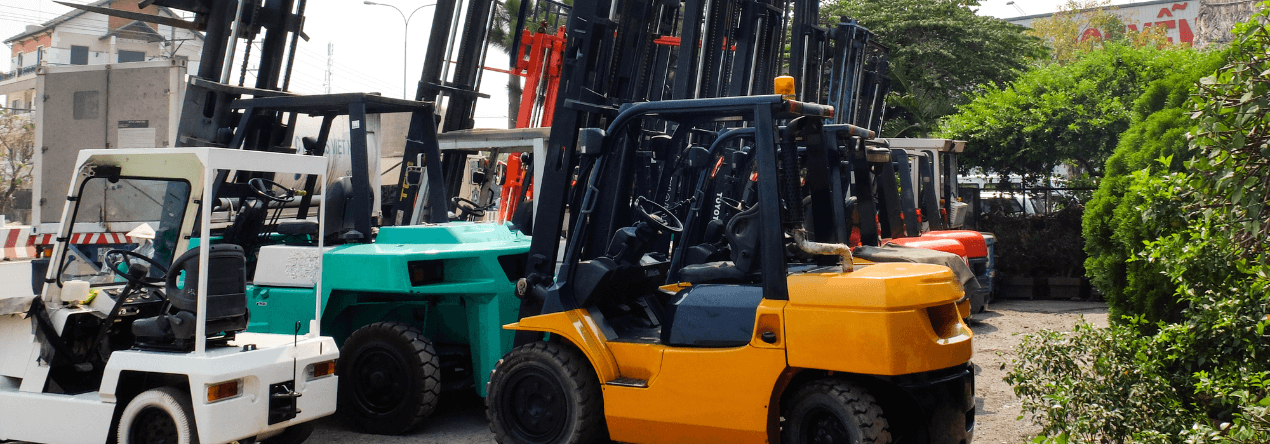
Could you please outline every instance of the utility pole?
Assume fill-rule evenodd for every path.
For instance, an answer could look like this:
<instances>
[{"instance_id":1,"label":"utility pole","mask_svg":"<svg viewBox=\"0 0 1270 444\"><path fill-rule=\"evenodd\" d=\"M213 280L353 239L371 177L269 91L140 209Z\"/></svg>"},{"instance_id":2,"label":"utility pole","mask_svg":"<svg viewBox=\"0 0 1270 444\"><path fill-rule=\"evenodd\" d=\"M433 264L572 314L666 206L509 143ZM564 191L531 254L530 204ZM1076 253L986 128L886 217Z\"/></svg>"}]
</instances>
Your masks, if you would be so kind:
<instances>
[{"instance_id":1,"label":"utility pole","mask_svg":"<svg viewBox=\"0 0 1270 444\"><path fill-rule=\"evenodd\" d=\"M324 84L325 90L325 94L331 94L332 70L334 47L333 42L328 42L328 56L325 74L325 80Z\"/></svg>"}]
</instances>

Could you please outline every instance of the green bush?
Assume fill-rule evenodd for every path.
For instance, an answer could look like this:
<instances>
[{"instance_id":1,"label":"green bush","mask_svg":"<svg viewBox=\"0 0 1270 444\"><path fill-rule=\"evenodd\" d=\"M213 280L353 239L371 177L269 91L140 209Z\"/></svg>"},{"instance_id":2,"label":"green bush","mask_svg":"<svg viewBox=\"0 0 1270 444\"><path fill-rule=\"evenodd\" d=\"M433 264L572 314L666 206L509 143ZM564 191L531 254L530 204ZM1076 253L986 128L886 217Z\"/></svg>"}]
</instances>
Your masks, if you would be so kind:
<instances>
[{"instance_id":1,"label":"green bush","mask_svg":"<svg viewBox=\"0 0 1270 444\"><path fill-rule=\"evenodd\" d=\"M1135 197L1120 202L1114 211L1151 220L1158 230L1131 259L1151 264L1166 277L1178 304L1178 316L1155 323L1140 314L1101 330L1084 325L1069 333L1044 332L1025 338L1007 378L1023 401L1024 410L1043 426L1038 442L1199 442L1270 443L1270 222L1270 113L1270 32L1259 22L1270 17L1263 11L1250 22L1236 28L1237 38L1228 53L1230 62L1213 75L1202 80L1190 112L1194 126L1182 172L1144 169L1130 173L1124 193ZM1178 158L1165 155L1160 162L1173 167Z\"/></svg>"},{"instance_id":2,"label":"green bush","mask_svg":"<svg viewBox=\"0 0 1270 444\"><path fill-rule=\"evenodd\" d=\"M1196 63L1178 66L1175 72L1148 85L1133 105L1133 121L1120 138L1115 151L1106 163L1105 174L1087 207L1083 221L1086 258L1085 267L1091 280L1106 296L1113 319L1141 314L1151 321L1177 319L1178 301L1173 295L1176 289L1163 274L1159 264L1136 259L1142 253L1144 242L1181 229L1182 222L1175 214L1165 218L1168 208L1157 208L1149 212L1139 211L1154 204L1133 189L1147 176L1134 173L1141 171L1180 172L1188 158L1187 135L1196 126L1191 121L1186 102L1201 77L1215 72L1224 60L1224 53L1195 53ZM1163 158L1172 159L1164 164L1157 161Z\"/></svg>"},{"instance_id":3,"label":"green bush","mask_svg":"<svg viewBox=\"0 0 1270 444\"><path fill-rule=\"evenodd\" d=\"M1043 428L1039 441L1064 442L1206 442L1228 439L1238 442L1270 442L1269 392L1270 372L1270 280L1267 267L1239 257L1240 249L1227 233L1195 221L1198 228L1174 233L1148 243L1143 261L1159 263L1183 302L1181 321L1152 323L1140 315L1103 329L1080 323L1073 332L1046 331L1024 338L1007 378L1024 407ZM1151 201L1180 203L1197 197L1187 189L1192 177L1183 174L1149 175L1142 171L1132 192L1145 192Z\"/></svg>"}]
</instances>

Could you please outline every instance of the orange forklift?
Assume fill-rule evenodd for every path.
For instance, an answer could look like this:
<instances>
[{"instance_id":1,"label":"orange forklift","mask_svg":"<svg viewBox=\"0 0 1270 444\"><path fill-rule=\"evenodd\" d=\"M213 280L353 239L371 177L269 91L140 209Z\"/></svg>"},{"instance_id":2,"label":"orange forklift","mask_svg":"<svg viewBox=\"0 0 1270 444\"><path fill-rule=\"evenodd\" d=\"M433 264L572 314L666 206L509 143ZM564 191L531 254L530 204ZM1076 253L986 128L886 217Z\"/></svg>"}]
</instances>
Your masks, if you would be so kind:
<instances>
[{"instance_id":1,"label":"orange forklift","mask_svg":"<svg viewBox=\"0 0 1270 444\"><path fill-rule=\"evenodd\" d=\"M577 167L544 175L545 190L576 178L576 200L563 258L554 276L539 271L520 281L521 320L505 328L517 330L518 346L498 362L489 382L487 404L491 427L500 443L676 442L831 443L841 442L970 444L975 423L971 331L962 321L956 302L964 295L961 284L946 266L907 262L876 263L855 256L835 230L815 230L814 226L846 226L839 168L854 145L825 141L824 121L834 109L769 95L660 101L624 106L604 130L589 127L578 132ZM750 142L728 150L708 149L697 142L739 127L756 132ZM639 160L651 148L664 160L657 180L642 179ZM558 225L565 215L539 213L534 223L540 227ZM530 259L556 256L535 246Z\"/></svg>"}]
</instances>

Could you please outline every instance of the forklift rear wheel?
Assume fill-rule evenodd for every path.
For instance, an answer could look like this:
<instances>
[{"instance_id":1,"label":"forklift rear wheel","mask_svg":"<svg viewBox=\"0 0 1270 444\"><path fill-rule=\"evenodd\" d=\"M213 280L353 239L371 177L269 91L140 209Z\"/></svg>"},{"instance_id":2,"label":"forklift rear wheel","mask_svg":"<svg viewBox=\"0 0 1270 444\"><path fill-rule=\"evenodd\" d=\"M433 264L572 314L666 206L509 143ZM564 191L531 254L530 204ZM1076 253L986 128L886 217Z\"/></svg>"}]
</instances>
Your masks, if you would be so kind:
<instances>
[{"instance_id":1,"label":"forklift rear wheel","mask_svg":"<svg viewBox=\"0 0 1270 444\"><path fill-rule=\"evenodd\" d=\"M498 443L545 443L578 444L600 442L607 439L603 413L602 396L597 375L583 355L571 348L554 343L538 341L515 348L497 363L490 379L487 402L487 412L491 429Z\"/></svg>"},{"instance_id":2,"label":"forklift rear wheel","mask_svg":"<svg viewBox=\"0 0 1270 444\"><path fill-rule=\"evenodd\" d=\"M862 388L849 382L835 379L827 379L810 383L799 389L791 399L785 412L785 427L782 441L786 444L864 443L873 444L888 444L891 440L888 424L875 398Z\"/></svg>"},{"instance_id":3,"label":"forklift rear wheel","mask_svg":"<svg viewBox=\"0 0 1270 444\"><path fill-rule=\"evenodd\" d=\"M188 394L171 387L163 387L145 391L133 398L121 414L117 434L117 442L121 444L196 444L198 440L194 425L190 398Z\"/></svg>"},{"instance_id":4,"label":"forklift rear wheel","mask_svg":"<svg viewBox=\"0 0 1270 444\"><path fill-rule=\"evenodd\" d=\"M337 372L340 376L338 400L341 412L363 430L375 434L401 434L418 427L435 408L440 391L439 359L430 340L418 330L404 323L392 322L380 322L365 326L355 331L343 344Z\"/></svg>"}]
</instances>

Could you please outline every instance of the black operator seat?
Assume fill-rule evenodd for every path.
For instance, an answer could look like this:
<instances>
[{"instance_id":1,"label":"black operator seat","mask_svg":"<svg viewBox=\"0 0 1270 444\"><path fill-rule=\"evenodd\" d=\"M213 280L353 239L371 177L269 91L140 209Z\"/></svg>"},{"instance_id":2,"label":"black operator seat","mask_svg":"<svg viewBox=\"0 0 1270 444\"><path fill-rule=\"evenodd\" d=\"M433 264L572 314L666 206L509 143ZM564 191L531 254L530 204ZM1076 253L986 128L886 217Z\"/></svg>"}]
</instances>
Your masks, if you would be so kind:
<instances>
[{"instance_id":1,"label":"black operator seat","mask_svg":"<svg viewBox=\"0 0 1270 444\"><path fill-rule=\"evenodd\" d=\"M759 221L759 205L753 205L731 217L726 224L723 234L730 251L730 261L720 261L701 264L688 265L679 270L679 281L697 284L703 283L736 282L745 281L750 274L758 268L758 251L761 227Z\"/></svg>"},{"instance_id":2,"label":"black operator seat","mask_svg":"<svg viewBox=\"0 0 1270 444\"><path fill-rule=\"evenodd\" d=\"M165 345L189 346L186 342L194 338L198 298L197 294L200 277L198 269L200 246L187 251L176 260L167 275L165 294L171 306L170 312L155 317L136 320L131 327L140 344ZM209 336L224 334L228 335L245 330L249 319L246 296L246 258L242 248L232 244L215 244L209 252L206 312L206 331ZM177 285L183 270L185 275L183 285Z\"/></svg>"},{"instance_id":3,"label":"black operator seat","mask_svg":"<svg viewBox=\"0 0 1270 444\"><path fill-rule=\"evenodd\" d=\"M322 234L325 238L327 244L341 244L347 241L360 241L371 233L360 233L363 237L350 237L346 235L355 230L355 215L348 212L351 208L350 203L355 197L351 177L347 176L342 176L330 183L324 190L323 203L323 211L325 215L325 227ZM373 192L362 197L367 201L373 201Z\"/></svg>"}]
</instances>

